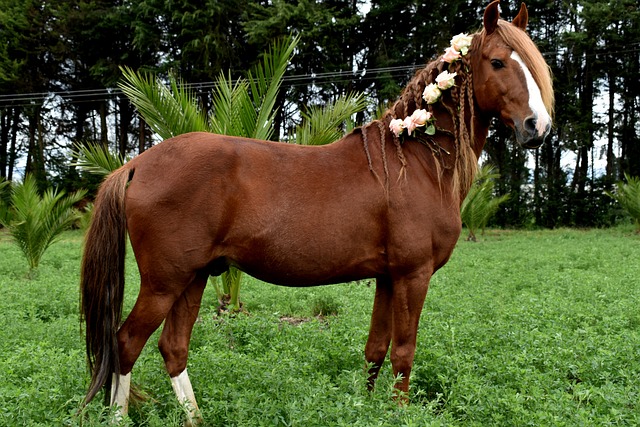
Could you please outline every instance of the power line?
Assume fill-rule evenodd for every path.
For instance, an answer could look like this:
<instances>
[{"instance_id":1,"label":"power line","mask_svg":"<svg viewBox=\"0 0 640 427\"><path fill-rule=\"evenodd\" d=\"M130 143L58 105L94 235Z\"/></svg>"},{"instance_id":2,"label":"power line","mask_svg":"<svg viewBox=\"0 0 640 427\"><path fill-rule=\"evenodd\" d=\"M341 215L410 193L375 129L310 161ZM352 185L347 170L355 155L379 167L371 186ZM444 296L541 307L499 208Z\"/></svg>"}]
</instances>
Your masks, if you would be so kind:
<instances>
[{"instance_id":1,"label":"power line","mask_svg":"<svg viewBox=\"0 0 640 427\"><path fill-rule=\"evenodd\" d=\"M27 93L23 94L0 94L0 106L17 106L22 107L41 103L44 99L57 97L76 103L98 102L125 95L120 88L98 88L91 89L69 90ZM382 67L369 69L338 71L284 76L282 80L282 86L289 87L303 86L330 80L337 82L344 82L356 79L362 81L371 81L377 76L387 73L394 75L400 75L416 71L427 64L419 65L415 64L390 67ZM213 89L219 85L214 80L195 83L183 83L184 87L195 91L199 94L209 89ZM585 53L587 56L620 56L640 53L640 49L633 49ZM542 52L544 57L557 56L558 52ZM640 46L640 41L626 45L629 47Z\"/></svg>"},{"instance_id":2,"label":"power line","mask_svg":"<svg viewBox=\"0 0 640 427\"><path fill-rule=\"evenodd\" d=\"M99 89L71 90L25 93L26 94L10 94L0 95L0 104L8 104L20 106L26 106L36 101L40 102L44 99L58 97L75 101L80 98L91 98L85 102L104 100L123 95L122 89L117 88L103 88ZM306 84L311 84L317 81L333 79L343 79L348 76L350 80L355 78L362 79L368 75L378 75L386 73L403 73L413 71L418 69L422 66L416 65L404 65L406 66L385 67L359 70L355 71L338 71L322 73L302 74L282 77L283 86L296 86ZM214 81L207 81L195 83L184 83L184 87L194 90L200 91L217 87L218 83Z\"/></svg>"}]
</instances>

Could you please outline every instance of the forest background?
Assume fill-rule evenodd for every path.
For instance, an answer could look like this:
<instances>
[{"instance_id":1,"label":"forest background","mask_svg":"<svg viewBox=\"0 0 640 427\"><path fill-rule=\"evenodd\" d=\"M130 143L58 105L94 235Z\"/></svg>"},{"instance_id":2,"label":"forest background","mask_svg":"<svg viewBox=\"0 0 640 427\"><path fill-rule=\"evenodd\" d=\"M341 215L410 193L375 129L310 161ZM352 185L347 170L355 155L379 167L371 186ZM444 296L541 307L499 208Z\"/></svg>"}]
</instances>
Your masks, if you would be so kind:
<instances>
[{"instance_id":1,"label":"forest background","mask_svg":"<svg viewBox=\"0 0 640 427\"><path fill-rule=\"evenodd\" d=\"M301 38L281 89L275 136L285 142L300 120L300 111L355 91L366 93L370 108L356 117L357 124L366 123L397 96L414 72L443 51L454 34L478 30L486 1L352 0L152 0L90 1L68 0L0 0L0 177L14 181L28 173L35 177L41 188L55 186L69 191L81 188L96 189L98 179L75 168L71 154L75 143L100 144L124 156L135 156L158 141L117 86L123 67L152 72L162 77L172 73L188 83L206 110L212 106L211 90L221 72L232 78L243 77L276 38L296 33ZM500 174L495 187L497 195L510 194L493 221L496 226L511 227L606 226L614 223L622 214L613 199L606 195L625 174L640 177L640 10L637 0L596 1L592 0L549 1L529 0L529 32L552 69L556 94L555 127L544 146L530 154L516 146L511 130L497 124L491 134L481 161L493 164ZM502 16L510 21L519 10L519 1L501 1Z\"/></svg>"}]
</instances>

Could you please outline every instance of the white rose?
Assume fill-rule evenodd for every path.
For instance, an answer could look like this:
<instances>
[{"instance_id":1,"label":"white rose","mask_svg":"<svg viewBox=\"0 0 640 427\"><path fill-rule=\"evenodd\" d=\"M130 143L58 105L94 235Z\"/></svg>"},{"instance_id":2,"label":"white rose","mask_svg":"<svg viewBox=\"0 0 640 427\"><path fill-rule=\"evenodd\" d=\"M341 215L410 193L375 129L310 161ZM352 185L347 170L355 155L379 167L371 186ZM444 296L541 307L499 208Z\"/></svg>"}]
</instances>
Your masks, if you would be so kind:
<instances>
[{"instance_id":1,"label":"white rose","mask_svg":"<svg viewBox=\"0 0 640 427\"><path fill-rule=\"evenodd\" d=\"M390 123L389 127L392 132L397 136L398 136L403 132L404 128L404 123L402 119L392 119Z\"/></svg>"},{"instance_id":2,"label":"white rose","mask_svg":"<svg viewBox=\"0 0 640 427\"><path fill-rule=\"evenodd\" d=\"M432 84L427 85L424 90L422 95L424 100L429 104L433 104L433 103L437 102L441 95L441 91L435 83L430 83Z\"/></svg>"},{"instance_id":3,"label":"white rose","mask_svg":"<svg viewBox=\"0 0 640 427\"><path fill-rule=\"evenodd\" d=\"M441 72L436 78L436 82L438 86L441 90L445 90L450 88L455 85L455 78L458 73L450 73L446 71Z\"/></svg>"},{"instance_id":4,"label":"white rose","mask_svg":"<svg viewBox=\"0 0 640 427\"><path fill-rule=\"evenodd\" d=\"M459 51L462 55L466 55L471 44L473 37L463 33L461 33L451 38L451 46L457 51Z\"/></svg>"}]
</instances>

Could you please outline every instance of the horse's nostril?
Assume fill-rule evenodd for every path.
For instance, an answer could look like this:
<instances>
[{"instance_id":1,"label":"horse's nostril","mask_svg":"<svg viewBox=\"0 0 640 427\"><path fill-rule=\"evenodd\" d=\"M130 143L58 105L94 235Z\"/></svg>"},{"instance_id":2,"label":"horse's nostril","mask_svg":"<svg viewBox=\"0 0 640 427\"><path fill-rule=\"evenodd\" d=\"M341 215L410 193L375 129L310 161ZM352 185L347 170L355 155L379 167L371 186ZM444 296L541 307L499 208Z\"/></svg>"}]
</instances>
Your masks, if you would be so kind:
<instances>
[{"instance_id":1,"label":"horse's nostril","mask_svg":"<svg viewBox=\"0 0 640 427\"><path fill-rule=\"evenodd\" d=\"M531 117L526 118L524 122L524 128L527 132L531 134L535 134L536 132L537 121L535 117L533 116L529 116Z\"/></svg>"}]
</instances>

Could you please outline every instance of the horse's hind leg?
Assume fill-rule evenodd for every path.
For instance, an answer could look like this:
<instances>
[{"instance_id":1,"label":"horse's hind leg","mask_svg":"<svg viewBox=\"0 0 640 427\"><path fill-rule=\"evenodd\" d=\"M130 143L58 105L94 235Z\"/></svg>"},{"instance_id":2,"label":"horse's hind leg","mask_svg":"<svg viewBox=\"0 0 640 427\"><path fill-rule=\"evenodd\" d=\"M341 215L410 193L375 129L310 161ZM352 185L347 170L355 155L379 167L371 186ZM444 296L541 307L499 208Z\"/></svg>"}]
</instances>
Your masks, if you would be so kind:
<instances>
[{"instance_id":1,"label":"horse's hind leg","mask_svg":"<svg viewBox=\"0 0 640 427\"><path fill-rule=\"evenodd\" d=\"M371 319L369 335L365 349L365 358L369 366L369 374L368 385L369 391L373 389L375 381L386 356L391 339L391 312L392 290L391 283L388 278L378 278L376 282L376 290Z\"/></svg>"},{"instance_id":2,"label":"horse's hind leg","mask_svg":"<svg viewBox=\"0 0 640 427\"><path fill-rule=\"evenodd\" d=\"M199 410L187 372L186 368L189 344L193 326L197 318L207 278L206 276L198 276L185 290L175 302L168 315L159 341L159 348L164 359L166 368L169 374L173 388L180 403L186 406L187 413L187 425L194 425L201 421Z\"/></svg>"},{"instance_id":3,"label":"horse's hind leg","mask_svg":"<svg viewBox=\"0 0 640 427\"><path fill-rule=\"evenodd\" d=\"M176 297L172 294L159 295L153 292L147 281L143 279L141 283L140 292L135 304L131 312L117 334L119 354L120 374L119 379L114 375L112 382L110 404L119 408L115 418L121 418L127 413L129 396L130 375L134 364L151 334L159 327L174 303ZM117 391L115 385L118 381Z\"/></svg>"}]
</instances>

